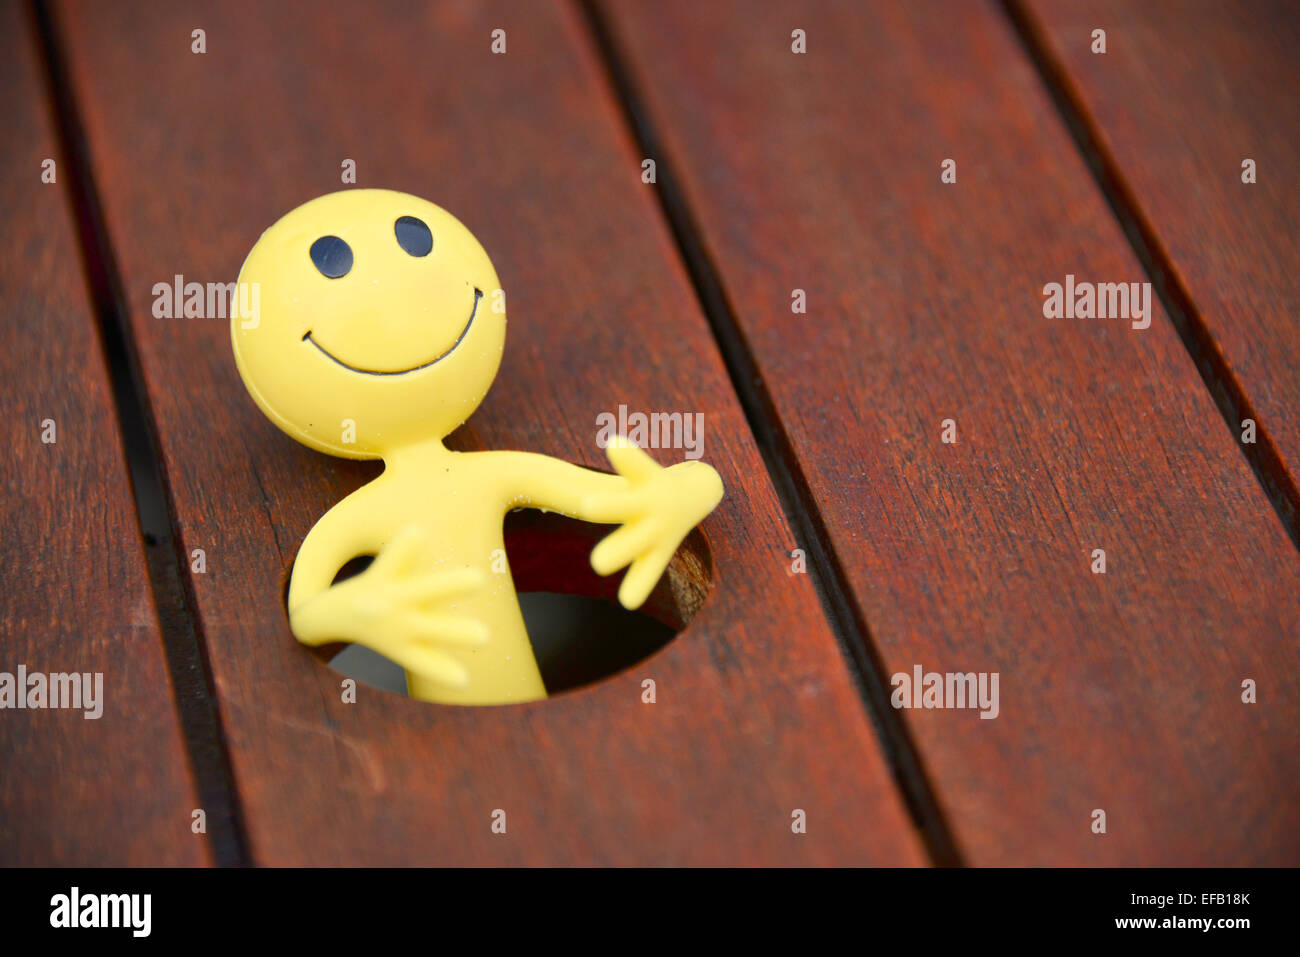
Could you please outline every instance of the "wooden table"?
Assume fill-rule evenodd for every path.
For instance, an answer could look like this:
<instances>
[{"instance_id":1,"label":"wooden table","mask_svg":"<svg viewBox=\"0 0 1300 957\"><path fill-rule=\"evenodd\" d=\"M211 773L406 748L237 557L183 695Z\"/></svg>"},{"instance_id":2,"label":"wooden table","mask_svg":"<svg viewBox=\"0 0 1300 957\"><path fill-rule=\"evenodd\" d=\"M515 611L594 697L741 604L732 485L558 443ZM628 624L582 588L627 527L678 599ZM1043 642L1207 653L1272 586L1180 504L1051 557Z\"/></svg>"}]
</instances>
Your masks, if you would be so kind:
<instances>
[{"instance_id":1,"label":"wooden table","mask_svg":"<svg viewBox=\"0 0 1300 957\"><path fill-rule=\"evenodd\" d=\"M1300 857L1300 653L1300 282L1298 278L1300 21L1295 4L1265 0L886 2L225 3L44 1L0 7L8 135L1 178L5 476L0 671L103 673L103 716L48 710L0 710L0 864L524 864L1295 865ZM703 605L663 651L596 683L528 706L438 707L362 686L349 704L333 672L287 631L283 590L296 549L317 517L378 469L315 454L282 435L249 400L233 364L226 319L156 317L156 283L232 281L258 233L302 201L341 188L349 159L356 184L424 195L464 219L490 252L510 296L510 335L499 381L453 447L527 448L602 468L595 416L620 408L703 413L706 457L722 473L728 495L682 554L712 577ZM608 594L608 585L577 574L589 533L524 522L511 547L521 587ZM998 675L998 708L898 708L898 678L920 672ZM1150 282L1147 314L1052 315L1045 286Z\"/></svg>"}]
</instances>

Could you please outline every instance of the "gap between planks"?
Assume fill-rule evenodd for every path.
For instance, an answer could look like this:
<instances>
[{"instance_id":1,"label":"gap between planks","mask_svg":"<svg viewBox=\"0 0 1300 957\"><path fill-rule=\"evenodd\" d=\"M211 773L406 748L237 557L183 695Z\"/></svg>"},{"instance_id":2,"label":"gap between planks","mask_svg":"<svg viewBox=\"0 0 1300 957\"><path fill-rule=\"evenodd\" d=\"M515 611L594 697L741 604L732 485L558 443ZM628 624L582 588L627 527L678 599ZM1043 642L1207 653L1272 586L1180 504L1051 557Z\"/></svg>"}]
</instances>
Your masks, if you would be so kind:
<instances>
[{"instance_id":1,"label":"gap between planks","mask_svg":"<svg viewBox=\"0 0 1300 957\"><path fill-rule=\"evenodd\" d=\"M44 0L32 0L28 9L37 26L43 71L77 224L78 241L112 387L114 406L129 466L138 525L146 547L147 567L153 599L158 613L177 711L196 788L206 816L207 838L218 866L245 866L252 862L226 740L216 708L211 672L199 636L193 598L185 586L184 556L179 555L164 471L154 432L154 419L139 374L138 358L128 332L120 276L107 232L80 116L68 79L57 23Z\"/></svg>"},{"instance_id":2,"label":"gap between planks","mask_svg":"<svg viewBox=\"0 0 1300 957\"><path fill-rule=\"evenodd\" d=\"M729 377L786 516L809 560L811 579L829 623L849 664L899 791L934 865L948 868L965 864L950 826L943 815L911 734L890 704L889 675L863 615L853 599L847 573L830 547L828 533L807 481L726 296L717 269L704 244L701 231L677 183L673 161L667 155L629 71L623 68L622 52L595 0L575 0L588 26L613 94L642 155L655 157L657 177L655 193L723 359Z\"/></svg>"},{"instance_id":3,"label":"gap between planks","mask_svg":"<svg viewBox=\"0 0 1300 957\"><path fill-rule=\"evenodd\" d=\"M1001 5L1097 185L1154 288L1179 337L1223 419L1236 445L1245 457L1293 545L1300 551L1300 488L1286 468L1272 436L1240 380L1215 342L1215 337L1182 280L1150 220L1142 214L1140 204L1086 108L1062 61L1053 54L1044 30L1020 0L1001 0ZM1239 441L1241 422L1248 417L1257 424L1257 441L1252 444Z\"/></svg>"}]
</instances>

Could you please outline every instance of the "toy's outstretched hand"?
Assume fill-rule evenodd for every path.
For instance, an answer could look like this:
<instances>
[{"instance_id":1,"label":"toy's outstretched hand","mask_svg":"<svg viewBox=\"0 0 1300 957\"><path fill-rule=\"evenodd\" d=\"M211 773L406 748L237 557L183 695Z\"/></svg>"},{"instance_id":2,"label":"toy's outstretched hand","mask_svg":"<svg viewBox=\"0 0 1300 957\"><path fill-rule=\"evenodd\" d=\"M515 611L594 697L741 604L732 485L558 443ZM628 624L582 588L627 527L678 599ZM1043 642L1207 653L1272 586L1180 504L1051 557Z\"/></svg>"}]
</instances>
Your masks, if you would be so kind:
<instances>
[{"instance_id":1,"label":"toy's outstretched hand","mask_svg":"<svg viewBox=\"0 0 1300 957\"><path fill-rule=\"evenodd\" d=\"M701 461L687 461L664 469L636 445L620 435L607 444L607 455L616 472L626 480L626 487L588 498L592 510L623 515L621 527L604 538L591 552L591 565L598 574L607 575L631 565L618 591L620 603L631 610L640 607L652 591L684 537L716 506L723 496L723 484L716 470Z\"/></svg>"},{"instance_id":2,"label":"toy's outstretched hand","mask_svg":"<svg viewBox=\"0 0 1300 957\"><path fill-rule=\"evenodd\" d=\"M468 682L468 671L443 648L448 646L471 647L484 644L488 638L487 628L481 621L454 613L455 602L483 585L483 574L475 569L436 570L428 537L414 525L397 534L363 573L332 586L290 613L290 625L296 637L303 643L315 645L342 640L364 644L411 672L461 688Z\"/></svg>"}]
</instances>

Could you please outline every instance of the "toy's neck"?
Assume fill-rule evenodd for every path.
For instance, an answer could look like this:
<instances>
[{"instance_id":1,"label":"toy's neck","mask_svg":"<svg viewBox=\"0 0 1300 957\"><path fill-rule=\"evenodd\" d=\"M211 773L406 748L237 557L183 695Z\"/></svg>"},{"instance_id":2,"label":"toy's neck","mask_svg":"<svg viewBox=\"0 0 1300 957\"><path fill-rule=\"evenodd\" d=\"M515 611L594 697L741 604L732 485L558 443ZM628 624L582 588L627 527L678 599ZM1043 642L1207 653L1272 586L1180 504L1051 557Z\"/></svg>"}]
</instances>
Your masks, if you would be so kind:
<instances>
[{"instance_id":1,"label":"toy's neck","mask_svg":"<svg viewBox=\"0 0 1300 957\"><path fill-rule=\"evenodd\" d=\"M404 472L413 471L423 471L439 467L455 454L445 447L441 439L436 438L419 442L406 444L400 447L384 451L382 457L385 464L385 471L391 470Z\"/></svg>"}]
</instances>

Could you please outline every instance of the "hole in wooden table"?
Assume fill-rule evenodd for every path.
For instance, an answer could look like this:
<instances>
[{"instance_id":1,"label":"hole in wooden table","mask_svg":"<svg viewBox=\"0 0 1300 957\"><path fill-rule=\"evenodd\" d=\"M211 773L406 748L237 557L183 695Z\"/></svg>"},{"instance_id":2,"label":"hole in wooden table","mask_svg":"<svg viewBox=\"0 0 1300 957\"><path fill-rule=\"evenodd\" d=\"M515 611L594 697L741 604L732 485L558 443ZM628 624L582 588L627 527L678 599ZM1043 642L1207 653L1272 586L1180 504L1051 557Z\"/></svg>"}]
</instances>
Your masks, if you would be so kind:
<instances>
[{"instance_id":1,"label":"hole in wooden table","mask_svg":"<svg viewBox=\"0 0 1300 957\"><path fill-rule=\"evenodd\" d=\"M683 630L704 602L712 583L711 555L704 535L696 528L683 542L645 605L635 613L619 606L616 596L623 572L602 579L589 567L590 548L613 529L529 510L508 514L504 529L506 550L523 615L545 685L551 695L588 685L623 671L657 652ZM369 686L405 696L405 675L398 665L361 645L332 645L313 650L336 671ZM361 573L370 563L369 556L350 561L336 577L336 581Z\"/></svg>"}]
</instances>

